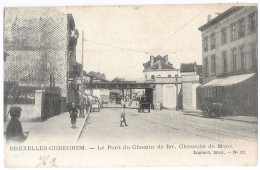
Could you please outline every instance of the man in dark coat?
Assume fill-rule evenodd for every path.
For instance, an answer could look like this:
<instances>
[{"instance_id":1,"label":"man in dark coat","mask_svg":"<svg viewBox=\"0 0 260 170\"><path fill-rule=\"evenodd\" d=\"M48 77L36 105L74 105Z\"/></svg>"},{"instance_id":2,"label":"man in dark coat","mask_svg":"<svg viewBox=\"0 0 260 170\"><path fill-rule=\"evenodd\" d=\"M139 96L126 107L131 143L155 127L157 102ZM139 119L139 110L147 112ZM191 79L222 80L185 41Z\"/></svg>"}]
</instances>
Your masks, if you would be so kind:
<instances>
[{"instance_id":1,"label":"man in dark coat","mask_svg":"<svg viewBox=\"0 0 260 170\"><path fill-rule=\"evenodd\" d=\"M74 102L73 104L72 102L72 106L70 112L70 116L71 120L72 128L76 128L76 124L75 126L76 122L77 117L78 119L77 113L78 113L77 109Z\"/></svg>"},{"instance_id":2,"label":"man in dark coat","mask_svg":"<svg viewBox=\"0 0 260 170\"><path fill-rule=\"evenodd\" d=\"M20 107L14 106L10 108L10 116L12 117L10 121L7 126L6 133L6 141L9 142L22 142L26 140L27 138L27 137L24 133L22 129L21 122L20 124L19 117L20 119L22 109Z\"/></svg>"}]
</instances>

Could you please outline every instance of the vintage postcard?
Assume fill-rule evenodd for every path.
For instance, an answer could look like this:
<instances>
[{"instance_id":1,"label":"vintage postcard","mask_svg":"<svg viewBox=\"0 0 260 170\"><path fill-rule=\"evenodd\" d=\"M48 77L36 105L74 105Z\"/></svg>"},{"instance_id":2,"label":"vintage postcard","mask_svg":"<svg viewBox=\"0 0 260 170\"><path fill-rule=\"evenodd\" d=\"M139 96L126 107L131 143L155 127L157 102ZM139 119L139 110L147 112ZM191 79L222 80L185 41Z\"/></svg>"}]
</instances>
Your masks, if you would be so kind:
<instances>
[{"instance_id":1,"label":"vintage postcard","mask_svg":"<svg viewBox=\"0 0 260 170\"><path fill-rule=\"evenodd\" d=\"M244 166L256 166L258 161L258 4L237 4L194 4L95 6L4 7L3 26L3 71L4 99L3 110L4 166L8 168L77 168L106 167L151 167Z\"/></svg>"}]
</instances>

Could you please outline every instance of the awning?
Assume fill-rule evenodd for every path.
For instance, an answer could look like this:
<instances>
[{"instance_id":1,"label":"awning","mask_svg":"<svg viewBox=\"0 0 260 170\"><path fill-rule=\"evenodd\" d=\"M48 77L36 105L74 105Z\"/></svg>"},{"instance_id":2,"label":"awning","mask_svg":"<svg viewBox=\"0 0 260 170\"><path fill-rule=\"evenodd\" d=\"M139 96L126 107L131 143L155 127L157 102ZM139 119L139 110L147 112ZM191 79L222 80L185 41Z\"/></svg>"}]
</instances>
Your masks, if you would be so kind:
<instances>
[{"instance_id":1,"label":"awning","mask_svg":"<svg viewBox=\"0 0 260 170\"><path fill-rule=\"evenodd\" d=\"M252 74L248 74L238 75L232 76L220 78L217 78L203 85L202 87L219 86L229 86L237 84L246 80L254 76L256 74L254 73L250 73Z\"/></svg>"}]
</instances>

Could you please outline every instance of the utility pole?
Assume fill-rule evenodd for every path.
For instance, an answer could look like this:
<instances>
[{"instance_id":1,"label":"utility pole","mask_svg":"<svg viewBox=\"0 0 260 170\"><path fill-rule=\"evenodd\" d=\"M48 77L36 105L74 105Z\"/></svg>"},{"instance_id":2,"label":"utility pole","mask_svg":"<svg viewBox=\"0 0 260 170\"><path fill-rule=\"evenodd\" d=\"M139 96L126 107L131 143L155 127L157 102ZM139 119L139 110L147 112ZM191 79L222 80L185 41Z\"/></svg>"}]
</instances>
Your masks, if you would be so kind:
<instances>
[{"instance_id":1,"label":"utility pole","mask_svg":"<svg viewBox=\"0 0 260 170\"><path fill-rule=\"evenodd\" d=\"M84 112L84 103L83 92L84 94L83 85L83 65L84 61L83 63L84 59L83 61L84 47L84 31L82 31L82 51L81 66L81 96L80 100L81 98L80 103L80 113L79 117L82 118L84 118L85 117Z\"/></svg>"},{"instance_id":2,"label":"utility pole","mask_svg":"<svg viewBox=\"0 0 260 170\"><path fill-rule=\"evenodd\" d=\"M176 112L178 109L178 71L180 70L177 70L177 75L175 75L176 77Z\"/></svg>"}]
</instances>

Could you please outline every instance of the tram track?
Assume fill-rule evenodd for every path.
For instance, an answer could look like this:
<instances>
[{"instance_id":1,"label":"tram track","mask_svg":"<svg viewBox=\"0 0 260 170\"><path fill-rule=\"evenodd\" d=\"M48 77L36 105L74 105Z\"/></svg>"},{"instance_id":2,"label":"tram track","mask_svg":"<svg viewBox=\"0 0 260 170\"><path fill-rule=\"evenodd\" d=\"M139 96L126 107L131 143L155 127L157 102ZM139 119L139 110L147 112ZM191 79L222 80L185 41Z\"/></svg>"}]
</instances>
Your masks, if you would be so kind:
<instances>
[{"instance_id":1,"label":"tram track","mask_svg":"<svg viewBox=\"0 0 260 170\"><path fill-rule=\"evenodd\" d=\"M184 121L175 121L174 124L175 126L174 127L167 124L162 123L158 122L143 118L141 116L137 116L139 117L135 117L146 121L160 125L176 130L187 133L197 136L205 138L216 141L216 140L220 142L225 142L217 138L217 136L223 138L224 136L233 138L240 139L253 142L257 140L256 139L249 136L242 135L223 131L220 130L208 129L205 127L199 127L190 123L186 123L189 121L182 122ZM160 120L163 122L169 121L169 118L165 118L160 116L160 117L153 115L153 118L157 120L160 118L159 120ZM178 127L186 127L186 129L188 128L193 129L193 131L187 130L186 130L183 128L176 128ZM214 125L216 128L217 123L213 123L212 127ZM194 133L194 129L199 133ZM205 135L205 131L208 134L210 135ZM201 123L201 122L196 121L196 122ZM209 137L212 136L214 137Z\"/></svg>"}]
</instances>

